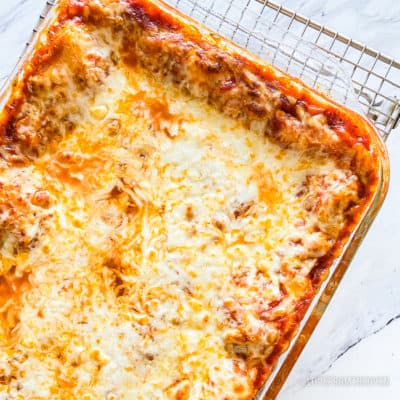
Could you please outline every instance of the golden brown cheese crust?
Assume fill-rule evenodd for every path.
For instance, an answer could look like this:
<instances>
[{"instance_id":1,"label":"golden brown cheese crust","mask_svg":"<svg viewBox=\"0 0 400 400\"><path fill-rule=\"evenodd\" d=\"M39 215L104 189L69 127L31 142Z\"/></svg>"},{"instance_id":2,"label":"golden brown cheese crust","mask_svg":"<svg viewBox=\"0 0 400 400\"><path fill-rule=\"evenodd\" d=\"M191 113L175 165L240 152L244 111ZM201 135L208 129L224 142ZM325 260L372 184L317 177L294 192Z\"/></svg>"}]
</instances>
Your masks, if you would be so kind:
<instances>
[{"instance_id":1,"label":"golden brown cheese crust","mask_svg":"<svg viewBox=\"0 0 400 400\"><path fill-rule=\"evenodd\" d=\"M331 264L374 195L377 177L374 131L361 117L334 103L228 43L191 25L164 5L143 0L61 0L55 19L46 31L47 39L38 44L1 115L1 157L0 206L2 273L0 284L2 319L1 341L10 349L2 355L3 389L14 397L95 398L129 398L129 381L116 381L111 364L123 365L127 379L136 380L137 398L206 399L251 399L266 379L280 354L284 351ZM99 321L112 332L116 355L105 345L97 332ZM91 353L85 357L67 340L54 337L62 332ZM61 311L49 305L60 296L69 310ZM25 369L36 366L42 375L27 379ZM23 359L11 363L3 361L15 353ZM40 332L40 339L30 339L26 332ZM58 322L47 327L47 318L53 314ZM82 338L82 323L91 327ZM91 384L76 377L91 375ZM105 306L103 317L93 310ZM152 369L162 378L153 382ZM46 297L50 308L40 306ZM59 370L64 362L67 366L62 375ZM219 167L226 175L216 176ZM31 387L33 379L41 389ZM79 254L83 261L72 260ZM53 336L42 334L47 329Z\"/></svg>"}]
</instances>

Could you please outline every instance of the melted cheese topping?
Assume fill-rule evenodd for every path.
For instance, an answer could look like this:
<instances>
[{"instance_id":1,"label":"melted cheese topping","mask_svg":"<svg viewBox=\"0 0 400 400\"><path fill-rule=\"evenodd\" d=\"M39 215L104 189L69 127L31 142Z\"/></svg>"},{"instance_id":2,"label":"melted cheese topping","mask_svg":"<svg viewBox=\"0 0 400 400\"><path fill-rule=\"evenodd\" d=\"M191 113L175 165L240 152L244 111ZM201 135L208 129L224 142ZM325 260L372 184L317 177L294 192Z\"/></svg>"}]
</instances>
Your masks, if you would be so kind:
<instances>
[{"instance_id":1,"label":"melted cheese topping","mask_svg":"<svg viewBox=\"0 0 400 400\"><path fill-rule=\"evenodd\" d=\"M64 41L73 38L60 57L30 79L36 88L26 105L28 118L17 127L22 139L34 143L39 127L34 110L55 108L52 136L47 140L45 149L26 166L11 165L1 159L0 190L1 250L0 305L0 398L23 399L251 399L270 368L268 359L281 339L293 329L299 302L314 294L309 274L319 258L328 253L345 221L345 210L357 200L358 178L326 157L283 149L241 123L223 115L211 106L168 82L155 77L138 66L129 66L119 59L107 30L88 33L72 21L64 25ZM80 87L68 58L79 47L85 84Z\"/></svg>"}]
</instances>

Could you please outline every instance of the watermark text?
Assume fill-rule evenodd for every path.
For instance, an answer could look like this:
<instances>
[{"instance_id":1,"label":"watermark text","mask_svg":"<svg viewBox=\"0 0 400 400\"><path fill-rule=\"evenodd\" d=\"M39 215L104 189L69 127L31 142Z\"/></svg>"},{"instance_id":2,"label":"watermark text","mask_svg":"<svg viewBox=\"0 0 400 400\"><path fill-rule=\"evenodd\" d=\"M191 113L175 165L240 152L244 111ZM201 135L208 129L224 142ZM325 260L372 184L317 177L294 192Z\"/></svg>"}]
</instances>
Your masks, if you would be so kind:
<instances>
[{"instance_id":1,"label":"watermark text","mask_svg":"<svg viewBox=\"0 0 400 400\"><path fill-rule=\"evenodd\" d=\"M325 375L323 376L316 377L307 382L311 386L390 386L390 376L365 376L361 375L347 376L343 376Z\"/></svg>"}]
</instances>

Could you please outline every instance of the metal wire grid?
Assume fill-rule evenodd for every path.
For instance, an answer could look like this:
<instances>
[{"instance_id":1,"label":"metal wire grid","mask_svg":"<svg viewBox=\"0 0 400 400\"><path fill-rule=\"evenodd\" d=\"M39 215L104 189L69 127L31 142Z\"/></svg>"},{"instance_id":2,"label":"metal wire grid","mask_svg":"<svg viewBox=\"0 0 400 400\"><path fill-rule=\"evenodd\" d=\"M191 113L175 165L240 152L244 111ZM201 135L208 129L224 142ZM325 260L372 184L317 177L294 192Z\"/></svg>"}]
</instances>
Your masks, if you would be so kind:
<instances>
[{"instance_id":1,"label":"metal wire grid","mask_svg":"<svg viewBox=\"0 0 400 400\"><path fill-rule=\"evenodd\" d=\"M397 125L400 119L400 101L397 97L400 92L400 63L382 54L269 0L170 0L165 1L192 17L241 45L292 75L297 76L310 85L357 110L363 112L371 118L385 139ZM54 6L56 0L48 0L37 26L33 31L34 36L50 8Z\"/></svg>"},{"instance_id":2,"label":"metal wire grid","mask_svg":"<svg viewBox=\"0 0 400 400\"><path fill-rule=\"evenodd\" d=\"M396 97L400 92L400 63L382 54L273 2L266 0L232 0L228 2L221 0L167 0L167 2L213 29L229 38L282 69L302 79L312 86L360 111L360 109L373 120L385 140L400 120L400 101Z\"/></svg>"},{"instance_id":3,"label":"metal wire grid","mask_svg":"<svg viewBox=\"0 0 400 400\"><path fill-rule=\"evenodd\" d=\"M268 0L232 0L227 3L223 0L164 0L190 16L252 51L278 67L304 80L309 84L358 110L360 103L363 112L373 120L385 140L400 121L400 101L396 96L400 91L400 63L292 11ZM49 10L53 7L57 0L47 0L46 5L27 45L31 44ZM263 399L274 376L269 379L257 395L255 399Z\"/></svg>"},{"instance_id":4,"label":"metal wire grid","mask_svg":"<svg viewBox=\"0 0 400 400\"><path fill-rule=\"evenodd\" d=\"M263 4L263 8L267 7L275 12L273 21L286 22L288 30L295 31L295 24L300 25L301 37L323 47L340 61L352 79L358 99L368 116L373 120L385 139L396 126L400 119L400 102L397 97L400 93L400 63L364 45L346 37L294 12L276 4L270 1L257 0Z\"/></svg>"}]
</instances>

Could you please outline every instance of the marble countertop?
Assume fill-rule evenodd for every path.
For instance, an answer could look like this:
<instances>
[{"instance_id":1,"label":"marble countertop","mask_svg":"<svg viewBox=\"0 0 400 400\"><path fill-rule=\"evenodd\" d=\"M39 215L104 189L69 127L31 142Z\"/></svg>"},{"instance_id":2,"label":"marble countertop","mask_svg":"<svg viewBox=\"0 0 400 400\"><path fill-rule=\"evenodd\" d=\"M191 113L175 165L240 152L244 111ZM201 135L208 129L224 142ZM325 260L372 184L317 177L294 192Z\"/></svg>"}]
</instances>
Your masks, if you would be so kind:
<instances>
[{"instance_id":1,"label":"marble countertop","mask_svg":"<svg viewBox=\"0 0 400 400\"><path fill-rule=\"evenodd\" d=\"M400 241L400 126L392 134L388 141L392 172L390 189L382 209L352 263L350 268L310 341L293 370L278 400L306 400L321 399L328 400L362 398L368 400L379 396L385 400L400 399L400 263L397 251ZM280 0L281 4L370 46L390 56L400 59L400 2L393 0L323 0ZM46 0L0 0L0 7L0 82L8 76L29 38L31 30L44 6Z\"/></svg>"}]
</instances>

